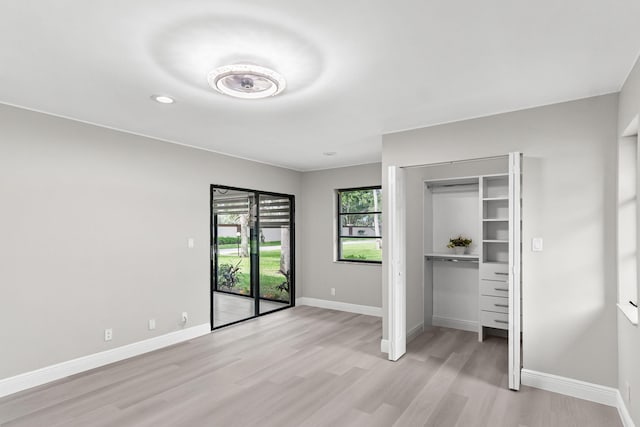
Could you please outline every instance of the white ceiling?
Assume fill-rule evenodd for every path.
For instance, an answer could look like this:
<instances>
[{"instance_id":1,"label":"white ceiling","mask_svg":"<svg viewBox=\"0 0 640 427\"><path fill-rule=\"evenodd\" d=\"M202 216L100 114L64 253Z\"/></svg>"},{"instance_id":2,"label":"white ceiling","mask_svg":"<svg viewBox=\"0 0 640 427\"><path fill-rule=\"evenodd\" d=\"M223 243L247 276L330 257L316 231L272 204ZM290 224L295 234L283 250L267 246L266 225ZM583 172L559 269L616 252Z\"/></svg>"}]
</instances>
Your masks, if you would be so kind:
<instances>
[{"instance_id":1,"label":"white ceiling","mask_svg":"<svg viewBox=\"0 0 640 427\"><path fill-rule=\"evenodd\" d=\"M640 51L640 0L465 0L404 0L301 1L297 0L246 1L180 0L3 0L0 4L0 102L6 103L299 170L308 170L380 161L382 133L492 114L618 91ZM288 80L287 90L278 97L262 100L237 100L210 90L206 82L207 71L218 66L247 61L274 68ZM150 101L151 94L169 94L178 101L171 106ZM338 152L334 157L322 156L327 151Z\"/></svg>"}]
</instances>

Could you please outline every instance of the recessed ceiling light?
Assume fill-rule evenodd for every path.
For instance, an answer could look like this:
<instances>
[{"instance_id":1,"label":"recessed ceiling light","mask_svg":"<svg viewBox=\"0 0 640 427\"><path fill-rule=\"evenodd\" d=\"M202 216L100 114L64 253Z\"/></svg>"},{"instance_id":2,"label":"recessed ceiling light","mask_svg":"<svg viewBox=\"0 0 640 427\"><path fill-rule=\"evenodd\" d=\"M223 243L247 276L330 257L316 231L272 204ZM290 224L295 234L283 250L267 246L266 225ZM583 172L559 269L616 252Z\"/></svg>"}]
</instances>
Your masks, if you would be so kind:
<instances>
[{"instance_id":1,"label":"recessed ceiling light","mask_svg":"<svg viewBox=\"0 0 640 427\"><path fill-rule=\"evenodd\" d=\"M286 88L286 83L283 77L278 73L268 68L249 64L236 64L217 68L208 74L208 82L211 87L224 94L238 98L247 99L259 99L274 96L282 92Z\"/></svg>"},{"instance_id":2,"label":"recessed ceiling light","mask_svg":"<svg viewBox=\"0 0 640 427\"><path fill-rule=\"evenodd\" d=\"M321 153L325 156L333 156L337 154L335 151L329 151Z\"/></svg>"},{"instance_id":3,"label":"recessed ceiling light","mask_svg":"<svg viewBox=\"0 0 640 427\"><path fill-rule=\"evenodd\" d=\"M176 101L172 98L168 96L164 95L152 95L151 98L152 99L157 102L159 103L166 104L171 104L175 102Z\"/></svg>"}]
</instances>

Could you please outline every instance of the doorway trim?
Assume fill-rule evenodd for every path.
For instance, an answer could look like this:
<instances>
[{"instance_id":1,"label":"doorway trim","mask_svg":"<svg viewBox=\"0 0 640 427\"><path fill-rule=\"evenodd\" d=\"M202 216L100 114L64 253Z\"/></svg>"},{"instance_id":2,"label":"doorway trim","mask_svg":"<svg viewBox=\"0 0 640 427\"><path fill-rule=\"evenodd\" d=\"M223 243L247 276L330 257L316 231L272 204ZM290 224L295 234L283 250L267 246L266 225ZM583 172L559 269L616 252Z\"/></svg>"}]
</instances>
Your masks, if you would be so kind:
<instances>
[{"instance_id":1,"label":"doorway trim","mask_svg":"<svg viewBox=\"0 0 640 427\"><path fill-rule=\"evenodd\" d=\"M521 333L521 325L520 321L521 305L520 299L522 286L521 273L521 245L522 229L520 225L521 213L521 172L522 154L517 151L498 156L402 167L394 165L387 166L386 187L388 206L388 248L388 254L382 261L389 261L387 288L387 340L381 340L381 347L387 346L389 360L396 361L406 353L406 232L405 218L406 214L405 169L410 168L455 163L462 163L508 157L509 161L510 205L510 227L509 233L512 240L509 246L509 261L512 268L509 274L510 304L513 308L510 312L508 355L509 367L509 389L519 390L522 376ZM513 203L513 198L517 196L519 203Z\"/></svg>"},{"instance_id":2,"label":"doorway trim","mask_svg":"<svg viewBox=\"0 0 640 427\"><path fill-rule=\"evenodd\" d=\"M406 259L405 255L406 245L405 214L405 206L404 169L396 166L388 166L387 189L389 204L389 222L390 242L389 247L388 288L388 358L392 361L398 361L406 352Z\"/></svg>"}]
</instances>

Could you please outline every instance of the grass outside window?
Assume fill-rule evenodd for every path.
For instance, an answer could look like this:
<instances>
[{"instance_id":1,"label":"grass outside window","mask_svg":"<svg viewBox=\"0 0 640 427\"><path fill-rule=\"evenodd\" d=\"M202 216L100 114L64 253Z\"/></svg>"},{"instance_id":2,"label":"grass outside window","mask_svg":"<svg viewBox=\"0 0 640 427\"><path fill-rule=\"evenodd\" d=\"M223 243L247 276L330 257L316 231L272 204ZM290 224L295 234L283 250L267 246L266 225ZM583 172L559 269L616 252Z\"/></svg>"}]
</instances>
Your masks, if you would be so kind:
<instances>
[{"instance_id":1,"label":"grass outside window","mask_svg":"<svg viewBox=\"0 0 640 427\"><path fill-rule=\"evenodd\" d=\"M280 272L280 250L266 250L260 252L260 297L287 302L289 301L289 296L288 292L279 290L278 286L282 284L286 279L284 275ZM250 295L250 258L246 257L238 257L236 254L218 255L218 261L219 265L230 264L234 266L239 264L239 268L238 275L239 281L232 291L242 295Z\"/></svg>"}]
</instances>

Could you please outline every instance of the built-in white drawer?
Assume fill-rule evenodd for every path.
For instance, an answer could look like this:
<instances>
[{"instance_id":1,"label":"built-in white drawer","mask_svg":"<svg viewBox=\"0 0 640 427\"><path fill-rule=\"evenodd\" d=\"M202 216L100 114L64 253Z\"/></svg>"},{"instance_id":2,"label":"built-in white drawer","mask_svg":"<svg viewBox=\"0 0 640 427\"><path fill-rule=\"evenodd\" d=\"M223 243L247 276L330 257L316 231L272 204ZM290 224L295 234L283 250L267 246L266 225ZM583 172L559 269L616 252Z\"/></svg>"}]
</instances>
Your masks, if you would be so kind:
<instances>
[{"instance_id":1,"label":"built-in white drawer","mask_svg":"<svg viewBox=\"0 0 640 427\"><path fill-rule=\"evenodd\" d=\"M499 297L508 297L509 291L507 282L500 282L491 280L481 279L480 282L480 295L494 296Z\"/></svg>"},{"instance_id":2,"label":"built-in white drawer","mask_svg":"<svg viewBox=\"0 0 640 427\"><path fill-rule=\"evenodd\" d=\"M479 301L480 299L480 310L485 311L489 311L503 313L509 313L508 298L491 296L481 295Z\"/></svg>"},{"instance_id":3,"label":"built-in white drawer","mask_svg":"<svg viewBox=\"0 0 640 427\"><path fill-rule=\"evenodd\" d=\"M487 280L499 281L508 282L508 264L498 263L482 263L480 266L480 278Z\"/></svg>"},{"instance_id":4,"label":"built-in white drawer","mask_svg":"<svg viewBox=\"0 0 640 427\"><path fill-rule=\"evenodd\" d=\"M480 312L482 326L490 327L500 329L508 329L508 314L504 313L499 313L484 311Z\"/></svg>"}]
</instances>

